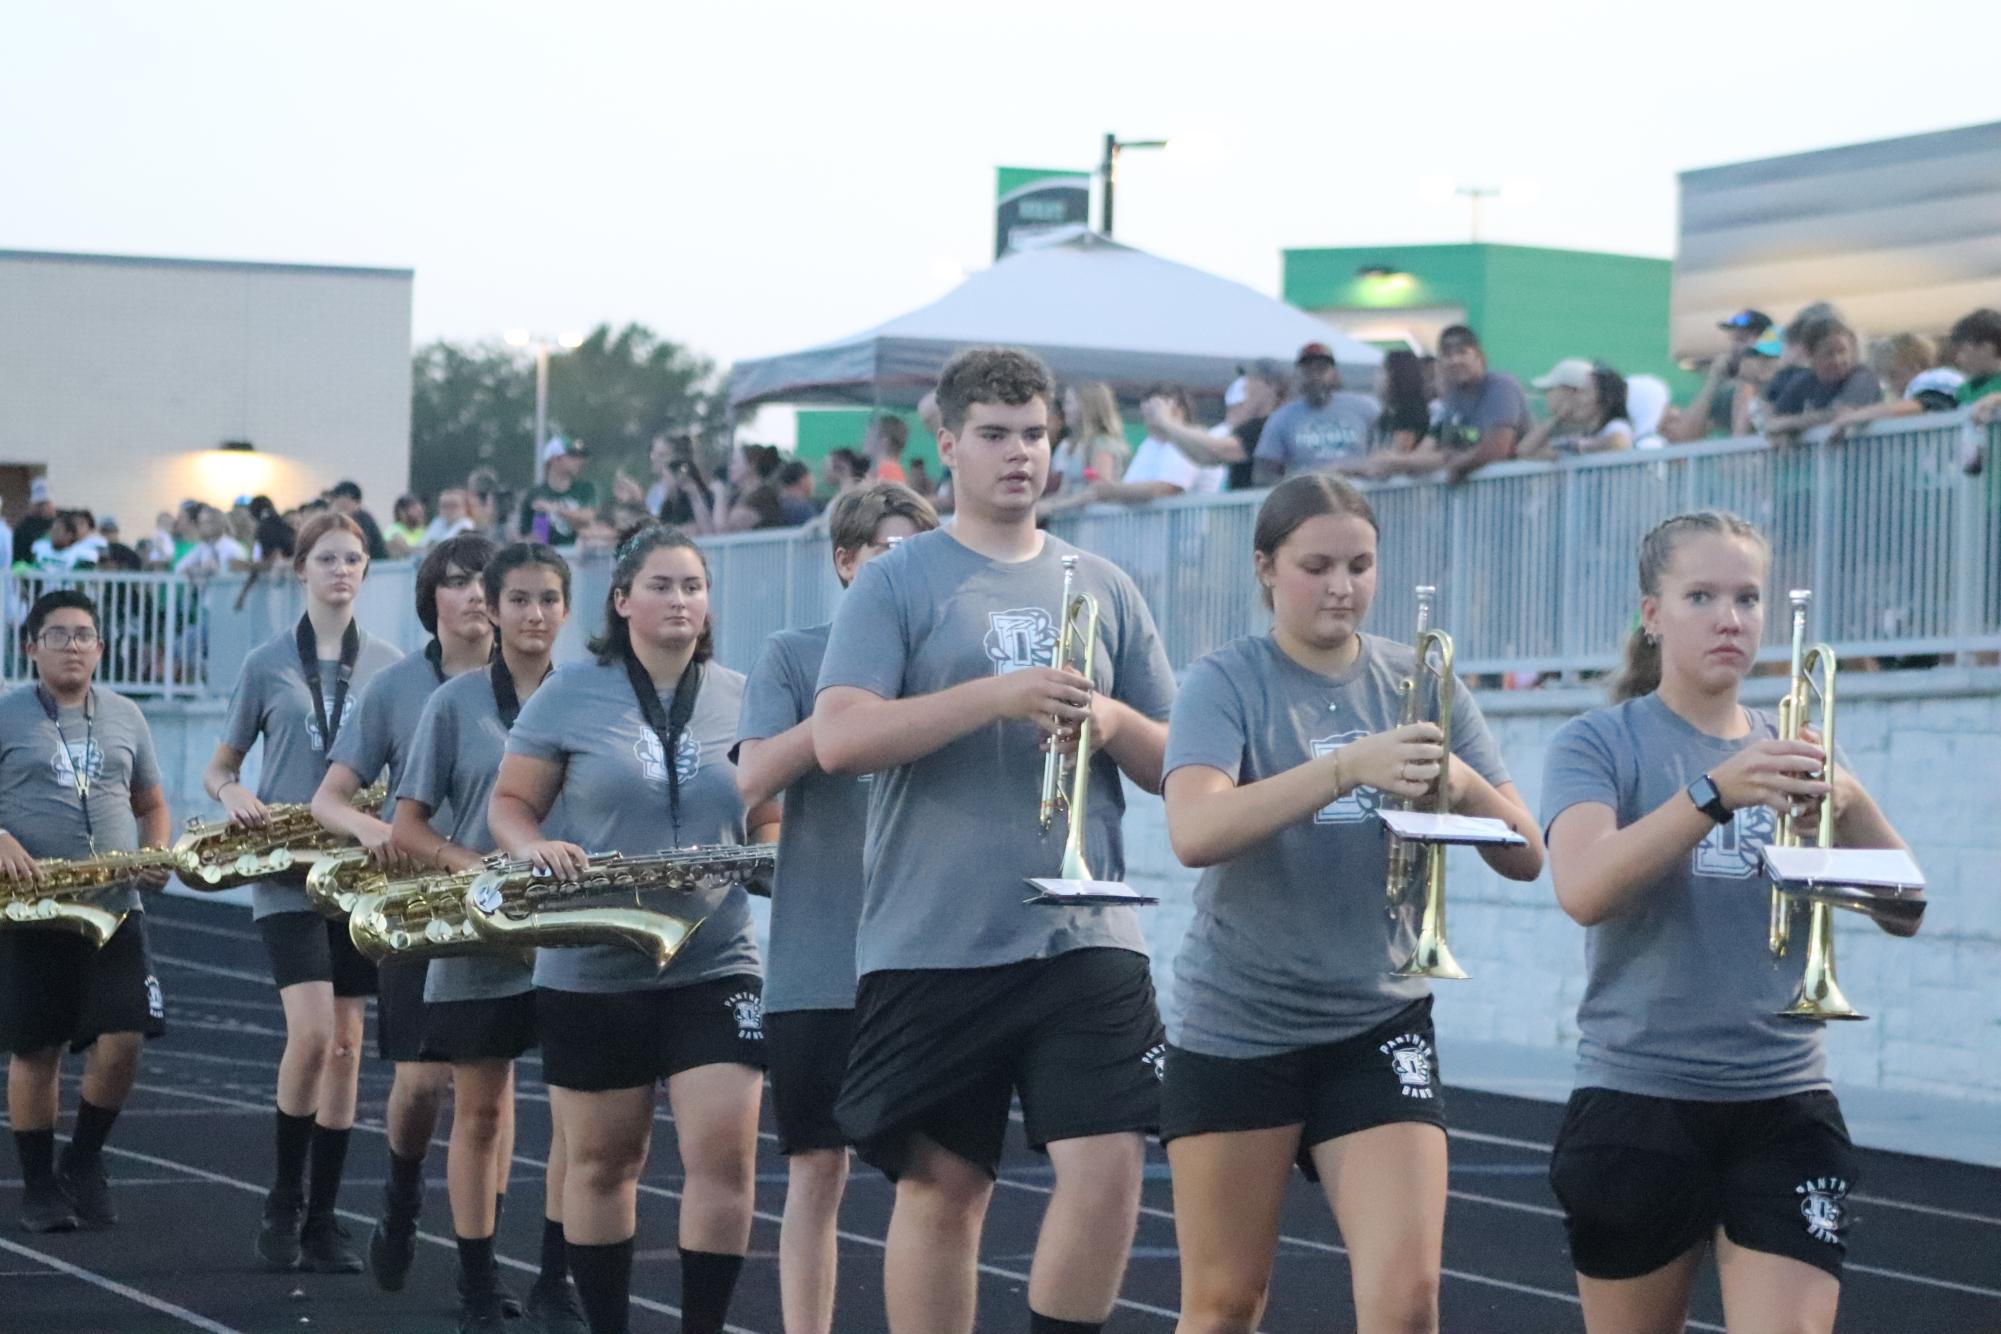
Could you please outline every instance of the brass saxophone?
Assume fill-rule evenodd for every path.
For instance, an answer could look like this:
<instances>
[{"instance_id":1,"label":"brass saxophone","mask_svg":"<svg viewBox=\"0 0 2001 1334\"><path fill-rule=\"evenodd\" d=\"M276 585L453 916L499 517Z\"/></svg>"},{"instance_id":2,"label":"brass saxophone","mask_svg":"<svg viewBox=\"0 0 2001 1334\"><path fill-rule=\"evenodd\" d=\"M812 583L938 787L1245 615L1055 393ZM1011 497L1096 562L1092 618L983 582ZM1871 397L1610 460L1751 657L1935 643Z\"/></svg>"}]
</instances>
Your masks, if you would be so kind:
<instances>
[{"instance_id":1,"label":"brass saxophone","mask_svg":"<svg viewBox=\"0 0 2001 1334\"><path fill-rule=\"evenodd\" d=\"M162 868L186 874L191 864L176 850L147 849L134 852L112 852L85 859L37 859L41 880L0 879L0 927L39 927L75 931L101 949L123 922L126 913L76 901L130 880L147 871Z\"/></svg>"},{"instance_id":2,"label":"brass saxophone","mask_svg":"<svg viewBox=\"0 0 2001 1334\"><path fill-rule=\"evenodd\" d=\"M509 862L487 869L474 879L463 901L472 930L487 940L516 947L552 947L620 943L639 950L663 969L683 947L704 919L690 920L642 900L649 891L696 889L768 876L776 866L776 845L705 845L633 856L616 853L592 856L583 875L572 880L554 877L525 862Z\"/></svg>"},{"instance_id":3,"label":"brass saxophone","mask_svg":"<svg viewBox=\"0 0 2001 1334\"><path fill-rule=\"evenodd\" d=\"M308 898L314 908L326 917L337 920L350 917L357 903L364 895L379 891L389 883L387 875L373 861L367 850L359 847L346 847L314 860L307 874L305 884Z\"/></svg>"},{"instance_id":4,"label":"brass saxophone","mask_svg":"<svg viewBox=\"0 0 2001 1334\"><path fill-rule=\"evenodd\" d=\"M473 882L494 863L491 858L487 866L459 873L433 872L393 881L377 873L354 898L349 916L349 935L359 952L376 961L441 957L453 955L501 953L520 946L492 942L474 932L469 922L464 902ZM331 862L323 862L314 868L313 877Z\"/></svg>"},{"instance_id":5,"label":"brass saxophone","mask_svg":"<svg viewBox=\"0 0 2001 1334\"><path fill-rule=\"evenodd\" d=\"M309 803L269 804L267 824L255 828L240 826L227 819L190 821L173 850L187 855L191 863L182 876L190 888L204 892L234 888L308 868L329 853L354 846L346 836L326 829L312 816ZM379 811L387 797L387 782L379 782L350 796L349 805L370 812Z\"/></svg>"}]
</instances>

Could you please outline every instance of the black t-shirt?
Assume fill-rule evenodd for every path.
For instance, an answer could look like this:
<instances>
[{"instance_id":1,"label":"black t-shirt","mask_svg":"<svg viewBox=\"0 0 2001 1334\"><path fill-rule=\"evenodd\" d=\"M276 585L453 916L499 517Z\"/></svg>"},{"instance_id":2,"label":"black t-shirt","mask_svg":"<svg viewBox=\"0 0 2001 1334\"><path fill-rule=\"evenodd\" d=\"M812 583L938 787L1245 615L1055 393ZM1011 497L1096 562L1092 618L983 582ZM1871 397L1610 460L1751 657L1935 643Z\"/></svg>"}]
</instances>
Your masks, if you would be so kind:
<instances>
[{"instance_id":1,"label":"black t-shirt","mask_svg":"<svg viewBox=\"0 0 2001 1334\"><path fill-rule=\"evenodd\" d=\"M767 483L759 483L741 496L738 503L752 509L758 516L757 529L787 526L779 496L774 487Z\"/></svg>"},{"instance_id":2,"label":"black t-shirt","mask_svg":"<svg viewBox=\"0 0 2001 1334\"><path fill-rule=\"evenodd\" d=\"M32 552L33 544L48 534L53 525L53 518L31 514L23 517L14 529L12 558L15 563L32 563L34 558Z\"/></svg>"},{"instance_id":3,"label":"black t-shirt","mask_svg":"<svg viewBox=\"0 0 2001 1334\"><path fill-rule=\"evenodd\" d=\"M364 509L357 509L352 516L365 535L368 549L368 554L371 561L388 559L389 552L379 526L373 516Z\"/></svg>"},{"instance_id":4,"label":"black t-shirt","mask_svg":"<svg viewBox=\"0 0 2001 1334\"><path fill-rule=\"evenodd\" d=\"M1253 486L1253 455L1268 419L1267 415L1248 419L1234 428L1233 433L1241 444L1245 454L1244 460L1227 465L1225 490L1244 490Z\"/></svg>"},{"instance_id":5,"label":"black t-shirt","mask_svg":"<svg viewBox=\"0 0 2001 1334\"><path fill-rule=\"evenodd\" d=\"M1429 404L1421 402L1399 404L1392 402L1385 407L1377 422L1377 446L1382 447L1390 443L1398 432L1409 431L1421 440L1428 434L1431 424Z\"/></svg>"},{"instance_id":6,"label":"black t-shirt","mask_svg":"<svg viewBox=\"0 0 2001 1334\"><path fill-rule=\"evenodd\" d=\"M574 545L578 535L567 521L555 514L547 514L546 537L537 532L536 519L544 517L534 510L536 501L553 501L579 509L596 509L597 495L592 483L577 478L566 491L558 491L546 483L539 483L527 492L520 507L520 528L525 537L546 542L551 547L564 547Z\"/></svg>"},{"instance_id":7,"label":"black t-shirt","mask_svg":"<svg viewBox=\"0 0 2001 1334\"><path fill-rule=\"evenodd\" d=\"M288 523L278 514L267 514L258 521L255 532L255 540L262 556L268 559L275 554L290 559L296 551L296 534Z\"/></svg>"}]
</instances>

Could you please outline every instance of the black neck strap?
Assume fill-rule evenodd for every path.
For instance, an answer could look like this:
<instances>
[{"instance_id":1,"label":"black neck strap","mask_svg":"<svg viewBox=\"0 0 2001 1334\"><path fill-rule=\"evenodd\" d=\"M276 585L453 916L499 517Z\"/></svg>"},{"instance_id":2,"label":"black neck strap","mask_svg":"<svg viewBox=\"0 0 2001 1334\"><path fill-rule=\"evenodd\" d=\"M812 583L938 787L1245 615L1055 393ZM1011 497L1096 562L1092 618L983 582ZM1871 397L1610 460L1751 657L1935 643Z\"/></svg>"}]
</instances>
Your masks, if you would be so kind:
<instances>
[{"instance_id":1,"label":"black neck strap","mask_svg":"<svg viewBox=\"0 0 2001 1334\"><path fill-rule=\"evenodd\" d=\"M295 633L301 672L310 691L323 745L322 756L331 755L360 648L359 624L350 618L344 634L335 682L331 718L326 704L316 635L308 615L302 615Z\"/></svg>"},{"instance_id":2,"label":"black neck strap","mask_svg":"<svg viewBox=\"0 0 2001 1334\"><path fill-rule=\"evenodd\" d=\"M88 844L95 853L94 829L90 801L93 780L90 771L94 742L95 695L93 687L88 687L82 706L86 723L86 733L82 755L70 750L60 717L61 706L44 684L38 681L36 685L37 698L46 715L57 731L59 743L70 765L72 787L78 799Z\"/></svg>"},{"instance_id":3,"label":"black neck strap","mask_svg":"<svg viewBox=\"0 0 2001 1334\"><path fill-rule=\"evenodd\" d=\"M670 709L663 712L658 691L647 671L629 649L624 656L625 669L642 714L661 745L668 782L670 815L677 847L679 843L679 782L677 758L679 744L694 711L703 676L701 662L691 659L678 679Z\"/></svg>"},{"instance_id":4,"label":"black neck strap","mask_svg":"<svg viewBox=\"0 0 2001 1334\"><path fill-rule=\"evenodd\" d=\"M430 666L437 681L441 684L447 679L442 665L443 651L441 641L435 636L428 641L423 650L423 655Z\"/></svg>"},{"instance_id":5,"label":"black neck strap","mask_svg":"<svg viewBox=\"0 0 2001 1334\"><path fill-rule=\"evenodd\" d=\"M516 683L502 653L497 646L489 666L489 678L497 709L505 730L510 731L518 718L521 707ZM553 661L546 664L538 685L553 671Z\"/></svg>"}]
</instances>

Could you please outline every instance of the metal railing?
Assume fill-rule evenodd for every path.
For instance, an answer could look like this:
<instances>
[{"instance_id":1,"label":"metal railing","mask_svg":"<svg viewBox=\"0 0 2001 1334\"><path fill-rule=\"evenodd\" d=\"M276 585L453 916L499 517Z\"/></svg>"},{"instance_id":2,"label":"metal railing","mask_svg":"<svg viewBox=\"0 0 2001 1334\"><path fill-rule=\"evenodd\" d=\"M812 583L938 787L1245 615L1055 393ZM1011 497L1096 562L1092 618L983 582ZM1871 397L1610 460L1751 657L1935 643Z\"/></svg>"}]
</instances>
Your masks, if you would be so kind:
<instances>
[{"instance_id":1,"label":"metal railing","mask_svg":"<svg viewBox=\"0 0 2001 1334\"><path fill-rule=\"evenodd\" d=\"M1441 587L1440 621L1454 632L1462 671L1586 672L1615 667L1638 605L1633 559L1643 533L1667 515L1701 507L1729 508L1754 522L1772 539L1774 596L1796 586L1815 589L1815 631L1845 655L1905 656L2001 649L2001 427L1975 435L1962 414L1937 414L1878 426L1845 442L1772 447L1760 439L1734 440L1565 461L1493 465L1456 486L1427 481L1367 487L1381 525L1383 578L1370 625L1396 638L1414 619L1413 585L1427 581ZM107 653L100 680L131 695L226 696L244 654L297 619L303 604L294 579L224 575L197 583L179 575L87 573L7 576L1 671L10 683L29 676L18 627L35 595L49 587L75 586L96 596L104 610ZM1178 668L1268 621L1251 576L1252 531L1261 492L1072 511L1051 523L1056 533L1123 566L1139 586ZM704 539L714 578L718 659L747 670L772 631L827 620L840 596L823 531L782 530ZM364 585L357 613L371 632L412 649L423 640L414 612L414 566L409 561L378 563ZM575 562L574 614L557 649L573 656L598 625L611 570L605 557ZM1782 653L1783 617L1768 617L1766 651ZM1977 476L1963 467L1969 449L1985 463Z\"/></svg>"}]
</instances>

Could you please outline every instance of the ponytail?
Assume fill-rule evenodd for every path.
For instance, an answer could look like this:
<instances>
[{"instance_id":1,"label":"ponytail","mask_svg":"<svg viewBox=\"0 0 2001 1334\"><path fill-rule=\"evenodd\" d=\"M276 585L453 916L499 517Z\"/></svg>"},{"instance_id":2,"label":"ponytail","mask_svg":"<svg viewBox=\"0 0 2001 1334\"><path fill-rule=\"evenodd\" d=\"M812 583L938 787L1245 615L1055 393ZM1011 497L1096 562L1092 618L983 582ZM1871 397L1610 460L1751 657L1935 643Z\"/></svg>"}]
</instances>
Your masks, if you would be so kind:
<instances>
[{"instance_id":1,"label":"ponytail","mask_svg":"<svg viewBox=\"0 0 2001 1334\"><path fill-rule=\"evenodd\" d=\"M1613 680L1610 691L1612 702L1620 703L1649 694L1659 687L1661 678L1661 654L1657 640L1641 625L1636 624L1626 644L1622 667Z\"/></svg>"},{"instance_id":2,"label":"ponytail","mask_svg":"<svg viewBox=\"0 0 2001 1334\"><path fill-rule=\"evenodd\" d=\"M1704 510L1673 516L1651 529L1642 540L1638 558L1638 580L1642 597L1659 596L1662 578L1682 537L1694 534L1714 535L1743 539L1755 543L1769 555L1769 544L1756 527L1735 514L1719 510ZM1636 623L1626 644L1623 665L1610 686L1611 698L1617 704L1654 692L1661 684L1662 658L1659 642L1636 616Z\"/></svg>"}]
</instances>

